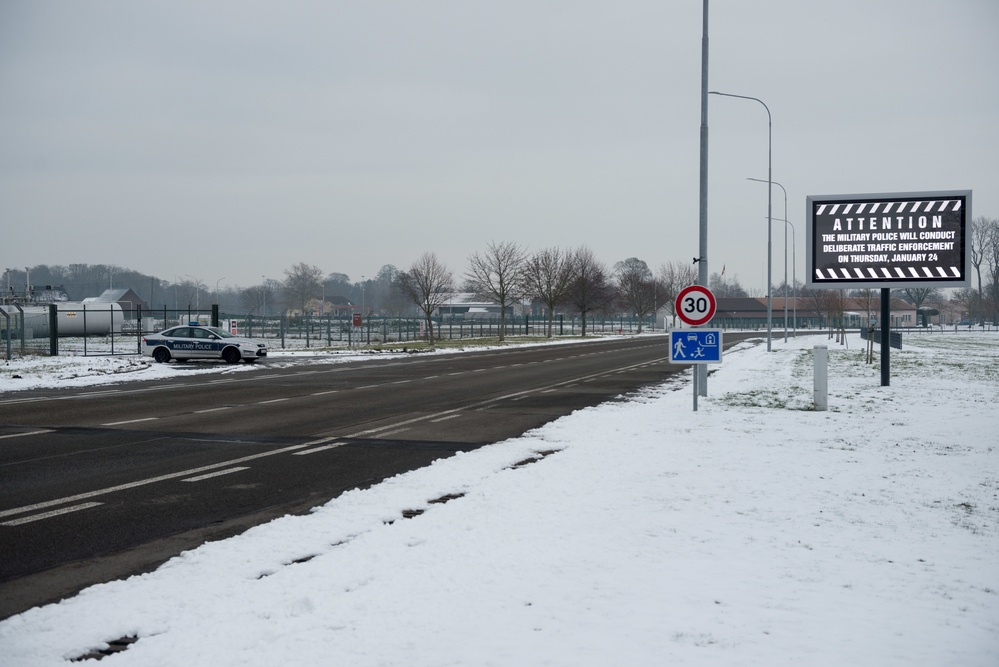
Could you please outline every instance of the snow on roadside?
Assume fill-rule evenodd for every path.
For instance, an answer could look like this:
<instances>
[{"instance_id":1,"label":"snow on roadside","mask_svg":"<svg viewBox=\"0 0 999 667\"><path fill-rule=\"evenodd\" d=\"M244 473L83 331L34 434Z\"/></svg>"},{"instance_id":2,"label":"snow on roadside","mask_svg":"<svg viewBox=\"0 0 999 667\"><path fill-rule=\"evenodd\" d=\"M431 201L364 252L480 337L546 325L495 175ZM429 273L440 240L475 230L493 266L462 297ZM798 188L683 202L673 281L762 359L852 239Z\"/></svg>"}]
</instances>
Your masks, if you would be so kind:
<instances>
[{"instance_id":1,"label":"snow on roadside","mask_svg":"<svg viewBox=\"0 0 999 667\"><path fill-rule=\"evenodd\" d=\"M667 384L629 400L582 410L515 439L442 460L367 490L348 492L307 516L285 517L233 538L182 554L153 573L91 588L77 597L0 622L0 652L6 665L58 665L120 637L140 638L111 662L124 665L309 665L334 663L358 665L735 665L999 665L999 417L999 339L992 336L906 337L906 350L893 351L892 387L880 387L878 366L865 365L860 338L850 337L848 350L822 337L777 343L770 355L757 343L725 356L695 414L688 382ZM830 345L830 411L811 411L811 345ZM406 509L424 512L404 520Z\"/></svg>"}]
</instances>

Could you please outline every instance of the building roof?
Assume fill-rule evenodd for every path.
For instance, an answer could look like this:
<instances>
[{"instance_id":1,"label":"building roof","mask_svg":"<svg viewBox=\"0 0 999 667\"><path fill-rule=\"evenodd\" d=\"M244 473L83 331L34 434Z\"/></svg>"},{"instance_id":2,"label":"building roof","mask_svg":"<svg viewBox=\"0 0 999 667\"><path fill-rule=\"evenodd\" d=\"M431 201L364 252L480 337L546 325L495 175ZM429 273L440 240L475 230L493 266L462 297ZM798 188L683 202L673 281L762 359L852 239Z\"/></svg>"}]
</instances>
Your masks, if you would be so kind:
<instances>
[{"instance_id":1,"label":"building roof","mask_svg":"<svg viewBox=\"0 0 999 667\"><path fill-rule=\"evenodd\" d=\"M124 289L107 289L103 293L96 297L89 297L83 300L83 303L108 303L129 304L140 307L145 310L149 310L149 306L129 287Z\"/></svg>"}]
</instances>

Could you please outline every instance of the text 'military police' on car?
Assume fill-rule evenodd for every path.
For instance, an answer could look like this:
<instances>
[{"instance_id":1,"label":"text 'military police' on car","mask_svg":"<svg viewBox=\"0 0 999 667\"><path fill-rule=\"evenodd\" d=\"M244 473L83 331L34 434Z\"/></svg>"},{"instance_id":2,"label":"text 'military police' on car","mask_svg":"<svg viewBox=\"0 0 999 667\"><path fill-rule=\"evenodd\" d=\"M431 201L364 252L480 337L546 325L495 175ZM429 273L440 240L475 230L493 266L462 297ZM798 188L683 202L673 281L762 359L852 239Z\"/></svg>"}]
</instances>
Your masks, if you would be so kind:
<instances>
[{"instance_id":1,"label":"text 'military police' on car","mask_svg":"<svg viewBox=\"0 0 999 667\"><path fill-rule=\"evenodd\" d=\"M152 335L142 336L142 355L151 356L157 363L165 363L173 359L181 360L198 359L221 359L230 364L238 363L242 359L250 363L267 356L266 343L237 336L218 328L193 324L177 326Z\"/></svg>"}]
</instances>

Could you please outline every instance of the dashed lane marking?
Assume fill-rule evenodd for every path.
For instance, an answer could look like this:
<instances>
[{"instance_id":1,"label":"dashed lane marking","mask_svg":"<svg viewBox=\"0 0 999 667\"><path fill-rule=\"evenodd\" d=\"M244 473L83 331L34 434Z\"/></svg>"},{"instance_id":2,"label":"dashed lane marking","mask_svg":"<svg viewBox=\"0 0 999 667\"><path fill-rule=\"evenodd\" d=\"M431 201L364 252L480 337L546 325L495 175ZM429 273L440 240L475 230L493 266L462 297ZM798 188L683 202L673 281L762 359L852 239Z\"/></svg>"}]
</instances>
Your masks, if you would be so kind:
<instances>
[{"instance_id":1,"label":"dashed lane marking","mask_svg":"<svg viewBox=\"0 0 999 667\"><path fill-rule=\"evenodd\" d=\"M137 423L144 422L153 421L158 419L158 417L149 417L145 418L119 421L101 424L101 426L115 426L127 424Z\"/></svg>"},{"instance_id":2,"label":"dashed lane marking","mask_svg":"<svg viewBox=\"0 0 999 667\"><path fill-rule=\"evenodd\" d=\"M238 466L232 468L221 470L189 478L183 479L180 481L187 482L195 482L217 477L249 469L249 466Z\"/></svg>"},{"instance_id":3,"label":"dashed lane marking","mask_svg":"<svg viewBox=\"0 0 999 667\"><path fill-rule=\"evenodd\" d=\"M344 442L338 441L310 449L292 453L297 456L302 456L337 448L345 444Z\"/></svg>"},{"instance_id":4,"label":"dashed lane marking","mask_svg":"<svg viewBox=\"0 0 999 667\"><path fill-rule=\"evenodd\" d=\"M77 505L19 518L0 523L3 526L15 526L49 518L102 505L104 503L98 502L90 502Z\"/></svg>"},{"instance_id":5,"label":"dashed lane marking","mask_svg":"<svg viewBox=\"0 0 999 667\"><path fill-rule=\"evenodd\" d=\"M229 467L252 460L276 455L307 448L327 441L322 440L316 442L294 445L187 470L176 472L74 495L1 511L0 518L16 515L74 502L167 480L187 477L212 470Z\"/></svg>"}]
</instances>

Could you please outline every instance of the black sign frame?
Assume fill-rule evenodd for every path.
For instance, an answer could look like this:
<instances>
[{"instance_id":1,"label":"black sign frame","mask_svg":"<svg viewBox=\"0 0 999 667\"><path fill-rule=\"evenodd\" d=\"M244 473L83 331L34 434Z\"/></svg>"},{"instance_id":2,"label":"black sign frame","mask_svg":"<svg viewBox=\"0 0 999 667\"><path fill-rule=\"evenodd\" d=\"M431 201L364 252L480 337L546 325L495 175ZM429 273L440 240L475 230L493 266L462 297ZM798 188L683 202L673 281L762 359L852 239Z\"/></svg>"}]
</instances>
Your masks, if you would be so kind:
<instances>
[{"instance_id":1,"label":"black sign frame","mask_svg":"<svg viewBox=\"0 0 999 667\"><path fill-rule=\"evenodd\" d=\"M923 192L832 195L806 197L806 286L810 288L841 289L872 288L938 288L969 287L971 283L970 231L972 190L944 190Z\"/></svg>"}]
</instances>

